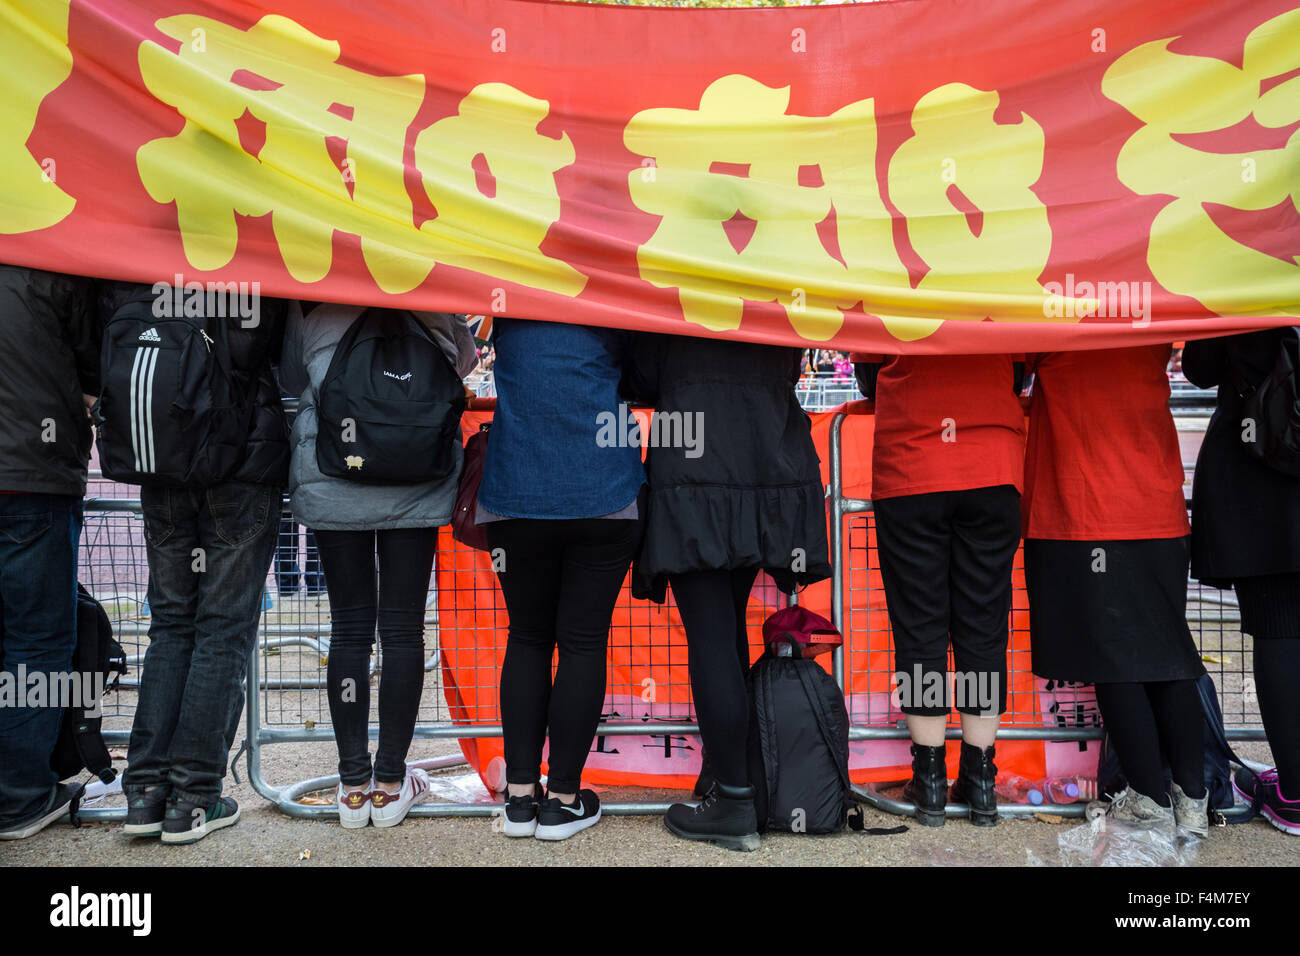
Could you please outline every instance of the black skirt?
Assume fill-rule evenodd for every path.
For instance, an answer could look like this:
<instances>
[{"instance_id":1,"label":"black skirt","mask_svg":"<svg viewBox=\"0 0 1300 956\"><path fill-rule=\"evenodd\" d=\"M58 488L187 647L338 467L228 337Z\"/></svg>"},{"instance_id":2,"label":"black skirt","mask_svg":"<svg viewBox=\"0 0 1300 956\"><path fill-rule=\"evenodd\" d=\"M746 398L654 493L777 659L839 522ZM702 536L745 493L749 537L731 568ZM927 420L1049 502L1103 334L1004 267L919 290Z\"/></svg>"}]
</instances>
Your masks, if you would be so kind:
<instances>
[{"instance_id":1,"label":"black skirt","mask_svg":"<svg viewBox=\"0 0 1300 956\"><path fill-rule=\"evenodd\" d=\"M1025 539L1024 562L1029 601L1033 673L1042 678L1090 683L1147 682L1194 679L1206 672L1186 620L1186 596L1189 542L1186 538L1105 541L1072 541Z\"/></svg>"},{"instance_id":2,"label":"black skirt","mask_svg":"<svg viewBox=\"0 0 1300 956\"><path fill-rule=\"evenodd\" d=\"M641 512L645 527L641 551L633 565L633 596L664 603L668 575L698 571L761 567L787 594L802 586L831 577L824 493L818 481L799 486L743 488L680 486L643 492Z\"/></svg>"}]
</instances>

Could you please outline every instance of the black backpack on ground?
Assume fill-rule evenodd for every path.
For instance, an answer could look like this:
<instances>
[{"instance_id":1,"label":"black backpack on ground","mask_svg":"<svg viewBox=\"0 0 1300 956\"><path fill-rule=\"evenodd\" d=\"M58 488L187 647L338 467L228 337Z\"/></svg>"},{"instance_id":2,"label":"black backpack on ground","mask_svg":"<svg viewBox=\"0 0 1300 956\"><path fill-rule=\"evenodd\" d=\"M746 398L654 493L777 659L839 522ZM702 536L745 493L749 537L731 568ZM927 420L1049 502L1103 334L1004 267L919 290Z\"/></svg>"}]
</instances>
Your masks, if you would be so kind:
<instances>
[{"instance_id":1,"label":"black backpack on ground","mask_svg":"<svg viewBox=\"0 0 1300 956\"><path fill-rule=\"evenodd\" d=\"M229 479L243 462L254 406L233 373L223 318L158 317L153 314L152 298L139 297L122 304L107 322L103 331L101 361L102 391L91 413L97 426L100 467L108 479L134 484L159 484L177 487L207 487Z\"/></svg>"},{"instance_id":2,"label":"black backpack on ground","mask_svg":"<svg viewBox=\"0 0 1300 956\"><path fill-rule=\"evenodd\" d=\"M1254 440L1240 442L1247 454L1276 470L1294 477L1300 477L1300 382L1297 377L1300 366L1300 329L1293 327L1284 330L1274 365L1262 381L1252 387L1239 380L1231 383L1243 400L1242 419L1255 421Z\"/></svg>"},{"instance_id":3,"label":"black backpack on ground","mask_svg":"<svg viewBox=\"0 0 1300 956\"><path fill-rule=\"evenodd\" d=\"M763 654L750 670L748 680L750 701L749 750L749 775L756 792L755 805L760 833L768 829L814 834L838 832L846 826L851 803L849 769L849 720L842 693L835 681L815 660Z\"/></svg>"},{"instance_id":4,"label":"black backpack on ground","mask_svg":"<svg viewBox=\"0 0 1300 956\"><path fill-rule=\"evenodd\" d=\"M460 420L466 401L460 377L428 330L410 311L369 308L343 333L319 389L317 400L318 431L316 445L318 467L324 475L368 483L386 484L428 482L451 475L457 465L456 450L460 448Z\"/></svg>"},{"instance_id":5,"label":"black backpack on ground","mask_svg":"<svg viewBox=\"0 0 1300 956\"><path fill-rule=\"evenodd\" d=\"M1241 763L1226 738L1223 718L1214 683L1209 674L1202 674L1196 682L1204 716L1204 779L1209 798L1208 807L1213 822L1217 822L1215 812L1232 808L1235 801L1231 775L1230 762ZM1108 735L1103 738L1099 753L1097 780L1099 794L1117 794L1128 785ZM1167 765L1164 769L1165 785L1169 789L1171 778Z\"/></svg>"},{"instance_id":6,"label":"black backpack on ground","mask_svg":"<svg viewBox=\"0 0 1300 956\"><path fill-rule=\"evenodd\" d=\"M126 657L120 644L113 638L111 624L105 610L82 586L78 585L77 623L77 641L72 667L81 687L102 688L105 693L117 687L121 676L127 671ZM51 757L51 766L61 781L87 769L106 784L111 783L116 775L101 731L102 719L97 701L80 700L86 707L69 707L65 709L58 739ZM92 675L88 680L81 675Z\"/></svg>"}]
</instances>

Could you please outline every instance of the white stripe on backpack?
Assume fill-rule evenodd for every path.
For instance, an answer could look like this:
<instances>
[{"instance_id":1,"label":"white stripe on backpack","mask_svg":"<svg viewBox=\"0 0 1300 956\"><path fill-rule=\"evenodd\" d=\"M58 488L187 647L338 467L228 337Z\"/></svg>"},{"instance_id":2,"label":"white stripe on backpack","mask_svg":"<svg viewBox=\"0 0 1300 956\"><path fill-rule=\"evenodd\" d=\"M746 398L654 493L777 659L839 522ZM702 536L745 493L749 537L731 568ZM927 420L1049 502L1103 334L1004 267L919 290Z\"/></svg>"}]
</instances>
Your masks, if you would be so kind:
<instances>
[{"instance_id":1,"label":"white stripe on backpack","mask_svg":"<svg viewBox=\"0 0 1300 956\"><path fill-rule=\"evenodd\" d=\"M156 468L156 456L154 444L152 406L152 393L159 350L156 346L137 349L132 371L130 389L131 425L131 437L135 468L138 473L152 473Z\"/></svg>"}]
</instances>

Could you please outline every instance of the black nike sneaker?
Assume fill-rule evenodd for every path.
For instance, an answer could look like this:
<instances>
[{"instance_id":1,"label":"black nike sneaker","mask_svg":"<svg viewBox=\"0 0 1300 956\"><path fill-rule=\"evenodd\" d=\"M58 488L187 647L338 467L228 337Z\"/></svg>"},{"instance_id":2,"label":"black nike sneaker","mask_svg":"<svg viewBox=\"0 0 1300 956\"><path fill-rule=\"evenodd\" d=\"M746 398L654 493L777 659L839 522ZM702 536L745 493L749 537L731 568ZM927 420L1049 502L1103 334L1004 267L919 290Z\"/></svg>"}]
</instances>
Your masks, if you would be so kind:
<instances>
[{"instance_id":1,"label":"black nike sneaker","mask_svg":"<svg viewBox=\"0 0 1300 956\"><path fill-rule=\"evenodd\" d=\"M508 837L533 837L537 829L539 812L543 797L543 791L540 783L535 784L533 793L521 796L507 796L504 814L504 824L502 831Z\"/></svg>"},{"instance_id":2,"label":"black nike sneaker","mask_svg":"<svg viewBox=\"0 0 1300 956\"><path fill-rule=\"evenodd\" d=\"M542 803L539 811L535 835L537 839L551 841L564 840L594 825L601 817L600 801L596 794L590 789L580 789L572 804L563 804L559 798L549 798Z\"/></svg>"}]
</instances>

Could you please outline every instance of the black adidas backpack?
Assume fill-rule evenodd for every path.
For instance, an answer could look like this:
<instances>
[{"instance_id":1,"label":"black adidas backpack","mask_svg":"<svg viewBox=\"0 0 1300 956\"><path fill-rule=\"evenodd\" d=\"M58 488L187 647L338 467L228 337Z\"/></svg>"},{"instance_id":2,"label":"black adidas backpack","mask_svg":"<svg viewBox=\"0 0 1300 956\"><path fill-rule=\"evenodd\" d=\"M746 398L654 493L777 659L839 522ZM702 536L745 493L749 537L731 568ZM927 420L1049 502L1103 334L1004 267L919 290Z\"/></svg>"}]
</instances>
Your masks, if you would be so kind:
<instances>
[{"instance_id":1,"label":"black adidas backpack","mask_svg":"<svg viewBox=\"0 0 1300 956\"><path fill-rule=\"evenodd\" d=\"M751 668L748 679L750 699L749 750L750 779L756 791L755 806L760 832L769 829L812 834L837 832L845 828L851 804L849 771L849 720L842 693L834 679L814 659L774 656L767 652Z\"/></svg>"},{"instance_id":2,"label":"black adidas backpack","mask_svg":"<svg viewBox=\"0 0 1300 956\"><path fill-rule=\"evenodd\" d=\"M72 667L82 688L100 689L105 692L115 688L127 668L126 657L119 643L113 638L111 624L104 609L82 586L78 584L77 640ZM112 782L116 775L101 729L102 717L98 701L81 700L82 707L69 706L65 709L59 735L51 759L51 767L62 781L86 768L107 784Z\"/></svg>"},{"instance_id":3,"label":"black adidas backpack","mask_svg":"<svg viewBox=\"0 0 1300 956\"><path fill-rule=\"evenodd\" d=\"M178 487L208 487L233 477L243 460L254 406L234 377L223 318L155 317L150 298L142 297L124 303L106 323L103 333L101 360L102 391L91 413L97 427L100 466L106 478L133 484L159 484Z\"/></svg>"},{"instance_id":4,"label":"black adidas backpack","mask_svg":"<svg viewBox=\"0 0 1300 956\"><path fill-rule=\"evenodd\" d=\"M460 443L460 420L466 401L460 377L430 333L410 311L369 308L343 333L319 389L317 400L318 431L316 445L318 466L324 475L377 484L429 482L445 477L455 471Z\"/></svg>"}]
</instances>

